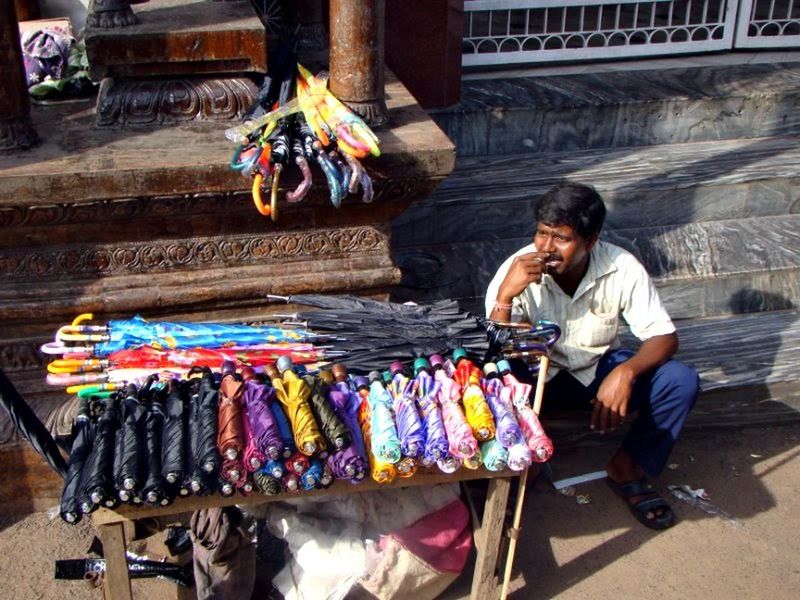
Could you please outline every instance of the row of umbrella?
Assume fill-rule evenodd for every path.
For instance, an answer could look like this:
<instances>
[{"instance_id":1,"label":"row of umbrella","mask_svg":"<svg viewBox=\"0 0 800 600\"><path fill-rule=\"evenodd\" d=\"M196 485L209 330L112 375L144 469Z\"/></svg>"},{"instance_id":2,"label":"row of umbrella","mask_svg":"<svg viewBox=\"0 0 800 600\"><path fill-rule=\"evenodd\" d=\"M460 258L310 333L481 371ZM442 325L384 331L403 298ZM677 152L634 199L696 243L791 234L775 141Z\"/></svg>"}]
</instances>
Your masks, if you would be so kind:
<instances>
[{"instance_id":1,"label":"row of umbrella","mask_svg":"<svg viewBox=\"0 0 800 600\"><path fill-rule=\"evenodd\" d=\"M44 354L58 357L48 364L47 383L67 388L68 393L96 393L102 390L116 390L129 382L142 383L155 369L176 377L185 377L192 367L206 367L218 370L224 362L259 367L273 362L283 355L300 364L313 364L336 359L342 353L322 343L327 336L315 334L302 324L294 322L259 325L220 323L147 321L139 316L124 320L114 320L102 325L89 323L92 314L85 314L57 330L54 341L41 346Z\"/></svg>"},{"instance_id":2,"label":"row of umbrella","mask_svg":"<svg viewBox=\"0 0 800 600\"><path fill-rule=\"evenodd\" d=\"M561 333L556 324L546 323L523 327L495 323L461 310L455 301L446 300L430 305L407 305L350 296L303 295L269 296L272 301L304 305L304 309L289 315L275 315L277 321L266 325L189 322L151 322L139 317L99 324L91 323L92 314L81 315L57 331L54 341L41 347L45 354L61 357L48 364L48 381L76 392L79 385L109 383L109 390L130 381L142 381L155 369L166 369L181 377L192 365L216 368L226 361L257 368L287 355L296 364L307 364L313 369L338 361L345 362L352 372L365 375L398 359L410 367L415 357L449 353L459 347L464 348L471 359L483 362L500 358L516 358L527 360L535 371L540 353L548 352Z\"/></svg>"},{"instance_id":3,"label":"row of umbrella","mask_svg":"<svg viewBox=\"0 0 800 600\"><path fill-rule=\"evenodd\" d=\"M413 475L418 468L435 466L449 474L461 467L523 470L533 461L548 460L553 448L529 403L530 386L516 380L507 361L485 364L482 371L459 349L449 361L437 355L416 359L412 375L397 361L385 373L374 372L368 377L350 375L340 363L311 375L285 355L260 370L225 362L217 375L207 368L194 368L188 379L151 377L142 385L129 384L125 390L98 395L85 394L74 423L73 440L61 503L61 517L70 524L101 506L114 507L120 502L167 505L176 497L209 493L274 494L326 487L336 478L358 483L368 476L382 484Z\"/></svg>"},{"instance_id":4,"label":"row of umbrella","mask_svg":"<svg viewBox=\"0 0 800 600\"><path fill-rule=\"evenodd\" d=\"M220 379L219 364L232 361L239 369L248 366L262 372L274 360L287 356L299 368L315 373L337 361L345 362L353 375L366 375L398 360L409 371L415 358L447 353L463 345L469 358L477 362L502 358L523 358L535 372L540 354L544 355L559 337L558 326L547 322L524 328L494 323L459 310L455 302L447 301L428 306L402 305L346 296L323 296L310 294L270 299L305 306L299 313L279 316L280 322L257 324L147 322L140 318L112 321L102 325L90 323L91 315L83 315L59 330L54 341L41 348L48 355L61 355L50 365L52 384L68 386L68 393L75 393L91 403L92 412L82 420L97 424L105 400L111 396L124 397L130 384L145 390L155 369L163 381L188 379L196 366L207 367L215 381ZM0 373L0 401L19 431L63 478L66 474L67 466L53 439L5 375ZM371 412L364 410L355 415L359 427L372 423ZM429 404L418 402L418 411L424 421L430 415ZM361 399L373 382L361 379ZM376 416L376 429L381 440L380 419ZM353 376L347 376L348 386L353 387ZM401 420L406 412L400 407ZM446 415L447 406L439 410Z\"/></svg>"}]
</instances>

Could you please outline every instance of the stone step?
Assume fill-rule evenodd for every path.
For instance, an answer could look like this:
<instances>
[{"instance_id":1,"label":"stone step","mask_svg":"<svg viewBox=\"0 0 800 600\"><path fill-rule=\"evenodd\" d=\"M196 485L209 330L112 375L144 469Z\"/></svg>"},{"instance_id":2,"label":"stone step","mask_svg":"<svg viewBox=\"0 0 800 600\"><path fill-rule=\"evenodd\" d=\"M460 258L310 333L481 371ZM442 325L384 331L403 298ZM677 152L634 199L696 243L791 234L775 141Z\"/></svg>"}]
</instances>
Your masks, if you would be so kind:
<instances>
[{"instance_id":1,"label":"stone step","mask_svg":"<svg viewBox=\"0 0 800 600\"><path fill-rule=\"evenodd\" d=\"M800 215L777 216L690 223L683 225L611 230L604 232L604 238L633 252L652 274L670 314L676 319L790 308L800 305ZM530 241L530 236L513 238L461 241L440 239L434 244L393 248L394 259L404 273L401 285L393 294L393 299L429 302L443 298L458 298L465 308L482 312L483 297L489 281L505 258Z\"/></svg>"},{"instance_id":2,"label":"stone step","mask_svg":"<svg viewBox=\"0 0 800 600\"><path fill-rule=\"evenodd\" d=\"M800 206L800 137L769 137L666 145L650 147L484 157L457 157L455 170L431 196L415 204L393 222L393 246L403 248L438 242L489 240L528 236L534 227L531 201L565 178L594 185L602 195L608 207L606 227L610 229L678 225L692 222L778 215L798 212Z\"/></svg>"},{"instance_id":3,"label":"stone step","mask_svg":"<svg viewBox=\"0 0 800 600\"><path fill-rule=\"evenodd\" d=\"M686 428L711 428L782 424L800 421L800 310L786 310L749 315L685 320L676 322L681 344L677 357L698 370L701 382L701 394L686 424ZM573 414L561 413L546 424L559 449L574 444L586 445L597 441L597 436L589 431L586 420ZM623 345L627 340L633 348L635 339L623 337Z\"/></svg>"},{"instance_id":4,"label":"stone step","mask_svg":"<svg viewBox=\"0 0 800 600\"><path fill-rule=\"evenodd\" d=\"M621 71L567 75L508 77L462 81L461 101L453 107L431 113L435 120L455 143L460 156L546 152L590 148L610 148L796 134L800 133L800 62L785 63Z\"/></svg>"}]
</instances>

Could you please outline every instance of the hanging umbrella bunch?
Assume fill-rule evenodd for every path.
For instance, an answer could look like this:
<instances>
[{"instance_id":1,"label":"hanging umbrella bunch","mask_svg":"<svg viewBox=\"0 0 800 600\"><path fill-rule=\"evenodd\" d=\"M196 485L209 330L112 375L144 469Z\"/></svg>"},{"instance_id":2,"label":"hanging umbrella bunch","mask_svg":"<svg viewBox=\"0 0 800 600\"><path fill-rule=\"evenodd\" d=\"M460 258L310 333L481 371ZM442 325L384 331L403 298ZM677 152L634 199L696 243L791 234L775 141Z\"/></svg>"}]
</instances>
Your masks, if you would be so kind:
<instances>
[{"instance_id":1,"label":"hanging umbrella bunch","mask_svg":"<svg viewBox=\"0 0 800 600\"><path fill-rule=\"evenodd\" d=\"M359 194L363 202L371 202L373 198L372 180L360 161L369 155L380 156L379 139L363 121L327 90L327 74L314 75L297 62L292 53L276 65L272 76L266 76L256 107L243 124L226 130L225 137L236 145L230 165L232 169L252 178L252 199L259 213L277 221L279 188L284 171L293 164L302 179L295 189L285 192L286 201L293 204L303 200L312 186L312 166L316 164L325 177L331 202L337 209L348 194Z\"/></svg>"}]
</instances>

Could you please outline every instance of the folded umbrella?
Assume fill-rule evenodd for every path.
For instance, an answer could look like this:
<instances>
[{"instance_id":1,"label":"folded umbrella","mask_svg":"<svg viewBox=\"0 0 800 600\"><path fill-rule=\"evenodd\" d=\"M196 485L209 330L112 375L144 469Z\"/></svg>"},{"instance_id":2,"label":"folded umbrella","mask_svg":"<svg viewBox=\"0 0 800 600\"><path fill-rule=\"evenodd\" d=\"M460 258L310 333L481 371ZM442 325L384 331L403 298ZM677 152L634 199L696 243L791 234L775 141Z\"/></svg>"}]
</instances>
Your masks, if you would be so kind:
<instances>
[{"instance_id":1,"label":"folded umbrella","mask_svg":"<svg viewBox=\"0 0 800 600\"><path fill-rule=\"evenodd\" d=\"M372 371L369 378L369 391L367 398L371 411L371 441L373 454L380 460L391 463L398 463L402 457L401 445L397 430L392 407L392 398L385 386L380 372Z\"/></svg>"},{"instance_id":2,"label":"folded umbrella","mask_svg":"<svg viewBox=\"0 0 800 600\"><path fill-rule=\"evenodd\" d=\"M311 391L305 381L292 369L290 361L280 363L278 368L269 365L265 369L271 379L276 392L276 397L285 410L291 426L296 447L299 451L308 456L326 449L326 445L310 407L309 402Z\"/></svg>"},{"instance_id":3,"label":"folded umbrella","mask_svg":"<svg viewBox=\"0 0 800 600\"><path fill-rule=\"evenodd\" d=\"M469 459L477 453L479 448L478 443L466 418L460 402L461 396L460 386L454 380L449 377L444 369L444 359L439 355L432 355L430 360L435 378L440 385L440 392L437 401L442 411L443 421L446 430L450 448L450 454L461 459Z\"/></svg>"},{"instance_id":4,"label":"folded umbrella","mask_svg":"<svg viewBox=\"0 0 800 600\"><path fill-rule=\"evenodd\" d=\"M217 445L219 392L212 374L209 370L201 370L202 374L196 389L193 400L195 404L194 421L192 429L193 473L191 484L192 491L197 494L207 492L210 488L211 482L216 481L216 475L221 465L221 458Z\"/></svg>"},{"instance_id":5,"label":"folded umbrella","mask_svg":"<svg viewBox=\"0 0 800 600\"><path fill-rule=\"evenodd\" d=\"M423 453L425 448L424 430L421 418L417 409L415 399L416 392L414 379L407 376L403 371L403 365L401 361L396 361L391 364L390 370L391 374L391 380L387 388L393 400L392 406L394 411L398 434L401 444L401 451L404 457L415 458Z\"/></svg>"},{"instance_id":6,"label":"folded umbrella","mask_svg":"<svg viewBox=\"0 0 800 600\"><path fill-rule=\"evenodd\" d=\"M147 420L147 410L139 398L139 391L136 385L130 383L126 389L125 397L121 401L122 456L120 458L119 477L115 484L119 490L120 498L124 501L129 501L136 492L140 492L145 481L146 475L144 463L145 451L145 428Z\"/></svg>"},{"instance_id":7,"label":"folded umbrella","mask_svg":"<svg viewBox=\"0 0 800 600\"><path fill-rule=\"evenodd\" d=\"M256 446L260 452L270 459L276 459L281 456L283 445L278 427L274 415L270 409L270 405L275 399L274 389L265 385L256 379L254 371L249 368L244 368L241 373L245 383L245 389L242 397L246 410L248 420Z\"/></svg>"},{"instance_id":8,"label":"folded umbrella","mask_svg":"<svg viewBox=\"0 0 800 600\"><path fill-rule=\"evenodd\" d=\"M425 432L425 448L423 458L423 464L432 464L447 456L449 452L449 445L441 410L436 400L442 385L432 376L429 362L424 358L417 358L414 363L416 387L416 399Z\"/></svg>"},{"instance_id":9,"label":"folded umbrella","mask_svg":"<svg viewBox=\"0 0 800 600\"><path fill-rule=\"evenodd\" d=\"M115 444L115 434L119 424L118 400L115 395L101 400L102 412L98 418L92 451L87 459L85 466L86 472L85 481L83 485L85 494L90 503L88 507L90 512L106 502L112 502L116 500L113 493L113 468Z\"/></svg>"},{"instance_id":10,"label":"folded umbrella","mask_svg":"<svg viewBox=\"0 0 800 600\"><path fill-rule=\"evenodd\" d=\"M456 367L452 378L461 386L462 400L465 410L465 415L476 438L480 441L491 439L495 436L495 422L480 385L480 370L472 361L467 358L466 351L462 349L458 349L454 352L453 357Z\"/></svg>"},{"instance_id":11,"label":"folded umbrella","mask_svg":"<svg viewBox=\"0 0 800 600\"><path fill-rule=\"evenodd\" d=\"M530 394L533 388L528 384L520 383L512 373L510 365L507 361L502 360L497 363L498 369L502 376L506 387L510 392L515 411L533 461L538 462L545 462L550 459L554 451L554 447L552 441L546 433L530 403Z\"/></svg>"},{"instance_id":12,"label":"folded umbrella","mask_svg":"<svg viewBox=\"0 0 800 600\"><path fill-rule=\"evenodd\" d=\"M165 420L163 428L162 451L162 473L167 484L175 486L184 479L186 472L185 464L187 439L187 420L188 412L186 406L186 388L178 379L171 379L168 384L168 393L164 403Z\"/></svg>"},{"instance_id":13,"label":"folded umbrella","mask_svg":"<svg viewBox=\"0 0 800 600\"><path fill-rule=\"evenodd\" d=\"M330 377L333 381L328 391L328 398L331 405L347 429L350 435L351 443L346 447L331 453L326 461L336 479L346 479L354 483L358 483L364 479L369 468L367 456L362 433L358 421L358 410L361 402L358 394L351 391L348 384L346 371L342 365L333 365L331 371L321 371L320 378Z\"/></svg>"},{"instance_id":14,"label":"folded umbrella","mask_svg":"<svg viewBox=\"0 0 800 600\"><path fill-rule=\"evenodd\" d=\"M481 451L483 463L489 471L500 471L506 468L508 461L509 453L508 449L501 444L498 439L491 439L481 443Z\"/></svg>"},{"instance_id":15,"label":"folded umbrella","mask_svg":"<svg viewBox=\"0 0 800 600\"><path fill-rule=\"evenodd\" d=\"M79 504L79 489L85 462L91 451L93 439L93 430L89 414L89 399L81 399L76 416L73 422L72 431L72 441L68 465L60 502L60 516L67 523L74 524L80 521L82 513Z\"/></svg>"},{"instance_id":16,"label":"folded umbrella","mask_svg":"<svg viewBox=\"0 0 800 600\"><path fill-rule=\"evenodd\" d=\"M150 504L168 505L170 501L166 491L162 474L162 445L164 418L164 411L160 393L156 392L152 395L148 409L147 419L145 429L145 439L147 475L142 491L143 498Z\"/></svg>"},{"instance_id":17,"label":"folded umbrella","mask_svg":"<svg viewBox=\"0 0 800 600\"><path fill-rule=\"evenodd\" d=\"M227 361L223 366L223 373L219 388L220 401L219 402L217 444L220 453L225 461L236 461L241 462L245 444L244 435L244 419L242 399L244 388L244 382L238 379L235 373L235 366Z\"/></svg>"},{"instance_id":18,"label":"folded umbrella","mask_svg":"<svg viewBox=\"0 0 800 600\"><path fill-rule=\"evenodd\" d=\"M370 384L367 378L357 375L352 382L361 401L358 410L358 418L370 467L372 478L379 483L391 483L398 474L394 464L382 459L373 449L372 443L373 439L373 420L372 407L369 400L370 392ZM398 455L399 453L399 442L398 444Z\"/></svg>"},{"instance_id":19,"label":"folded umbrella","mask_svg":"<svg viewBox=\"0 0 800 600\"><path fill-rule=\"evenodd\" d=\"M60 452L56 443L51 434L28 405L1 369L0 370L0 402L17 430L47 462L59 475L62 479L66 477L67 464Z\"/></svg>"},{"instance_id":20,"label":"folded umbrella","mask_svg":"<svg viewBox=\"0 0 800 600\"><path fill-rule=\"evenodd\" d=\"M485 376L482 382L482 388L488 405L491 410L496 426L496 436L504 447L510 448L524 439L509 399L510 394L504 390L505 386L499 374L495 363L486 363L483 369Z\"/></svg>"},{"instance_id":21,"label":"folded umbrella","mask_svg":"<svg viewBox=\"0 0 800 600\"><path fill-rule=\"evenodd\" d=\"M327 446L331 451L339 450L349 445L351 441L350 434L342 421L327 399L329 385L319 378L312 375L305 375L303 379L310 389L309 403L316 422L318 423L321 432L325 438Z\"/></svg>"}]
</instances>

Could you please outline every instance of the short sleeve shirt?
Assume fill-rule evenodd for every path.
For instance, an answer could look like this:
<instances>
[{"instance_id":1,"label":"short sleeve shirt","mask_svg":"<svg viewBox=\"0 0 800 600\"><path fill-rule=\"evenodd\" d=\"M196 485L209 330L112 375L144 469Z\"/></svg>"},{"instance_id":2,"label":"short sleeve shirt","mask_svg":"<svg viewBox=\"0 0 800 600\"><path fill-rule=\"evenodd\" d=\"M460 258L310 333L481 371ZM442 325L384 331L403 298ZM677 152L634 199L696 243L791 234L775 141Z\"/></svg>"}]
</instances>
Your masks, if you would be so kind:
<instances>
[{"instance_id":1,"label":"short sleeve shirt","mask_svg":"<svg viewBox=\"0 0 800 600\"><path fill-rule=\"evenodd\" d=\"M512 302L512 320L532 322L543 320L558 323L563 334L553 348L548 379L564 368L586 387L594 380L597 363L607 350L619 347L619 332L620 318L624 319L635 336L642 341L655 336L674 333L675 328L660 299L653 283L642 264L630 253L620 247L604 242L599 242L591 249L588 270L573 296L568 296L549 275L544 275L540 284L531 284ZM521 249L503 263L488 287L486 298L487 316L491 313L500 287L515 257L519 255L537 251L532 244Z\"/></svg>"}]
</instances>

